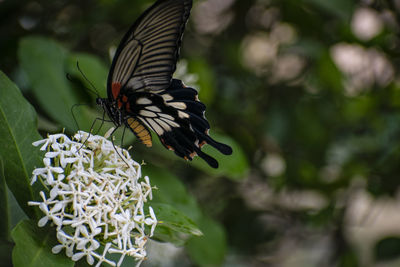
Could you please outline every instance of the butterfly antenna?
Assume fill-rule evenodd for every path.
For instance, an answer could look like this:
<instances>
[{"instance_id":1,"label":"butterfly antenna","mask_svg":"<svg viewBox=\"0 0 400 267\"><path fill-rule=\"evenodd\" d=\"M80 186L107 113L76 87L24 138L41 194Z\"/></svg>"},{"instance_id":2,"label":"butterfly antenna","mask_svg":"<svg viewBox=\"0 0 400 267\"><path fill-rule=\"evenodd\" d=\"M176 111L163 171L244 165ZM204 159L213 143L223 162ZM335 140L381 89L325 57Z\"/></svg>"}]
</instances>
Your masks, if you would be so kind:
<instances>
[{"instance_id":1,"label":"butterfly antenna","mask_svg":"<svg viewBox=\"0 0 400 267\"><path fill-rule=\"evenodd\" d=\"M105 111L103 111L103 113L102 118L95 118L90 128L88 136L79 149L80 150L92 134L94 128L96 123L96 121L100 120L101 122L100 126L99 127L95 132L94 135L97 135L101 129L104 124L104 122L114 122L110 120L107 120L103 117L105 117ZM75 104L74 106L85 105L83 104ZM74 118L75 120L75 117ZM77 125L77 122L76 123Z\"/></svg>"},{"instance_id":2,"label":"butterfly antenna","mask_svg":"<svg viewBox=\"0 0 400 267\"><path fill-rule=\"evenodd\" d=\"M94 85L87 77L82 70L79 65L79 63L77 60L77 68L86 81L89 83L92 88L93 89L87 88L90 92L91 92L95 94L95 95L99 97L99 95L98 91Z\"/></svg>"},{"instance_id":3,"label":"butterfly antenna","mask_svg":"<svg viewBox=\"0 0 400 267\"><path fill-rule=\"evenodd\" d=\"M71 108L71 113L76 126L79 131L79 126L75 115L74 113L74 109L80 106L90 106L86 104L74 104Z\"/></svg>"},{"instance_id":4,"label":"butterfly antenna","mask_svg":"<svg viewBox=\"0 0 400 267\"><path fill-rule=\"evenodd\" d=\"M125 133L127 126L124 126L124 127L121 139L121 147L123 147L123 145Z\"/></svg>"},{"instance_id":5,"label":"butterfly antenna","mask_svg":"<svg viewBox=\"0 0 400 267\"><path fill-rule=\"evenodd\" d=\"M101 124L98 129L95 133L95 135L97 135L101 129L104 124L105 121L108 121L106 120L105 119L105 110L103 110L103 113L101 121L102 121Z\"/></svg>"}]
</instances>

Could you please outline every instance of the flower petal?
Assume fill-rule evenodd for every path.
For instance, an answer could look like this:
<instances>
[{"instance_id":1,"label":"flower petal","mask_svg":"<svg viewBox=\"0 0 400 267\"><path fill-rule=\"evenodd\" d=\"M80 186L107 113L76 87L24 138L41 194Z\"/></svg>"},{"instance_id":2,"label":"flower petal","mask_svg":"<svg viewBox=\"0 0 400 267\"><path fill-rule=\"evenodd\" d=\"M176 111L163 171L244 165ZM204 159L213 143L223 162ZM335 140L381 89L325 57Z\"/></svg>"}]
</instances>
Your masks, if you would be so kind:
<instances>
[{"instance_id":1,"label":"flower petal","mask_svg":"<svg viewBox=\"0 0 400 267\"><path fill-rule=\"evenodd\" d=\"M54 254L58 254L64 247L64 246L59 244L59 245L54 246L52 249L52 253Z\"/></svg>"},{"instance_id":2,"label":"flower petal","mask_svg":"<svg viewBox=\"0 0 400 267\"><path fill-rule=\"evenodd\" d=\"M77 253L73 255L72 255L71 259L74 261L78 261L79 260L84 256L85 256L85 253L81 252Z\"/></svg>"},{"instance_id":3,"label":"flower petal","mask_svg":"<svg viewBox=\"0 0 400 267\"><path fill-rule=\"evenodd\" d=\"M41 218L38 222L38 226L41 227L45 226L48 221L49 217L48 219L48 216L45 216Z\"/></svg>"}]
</instances>

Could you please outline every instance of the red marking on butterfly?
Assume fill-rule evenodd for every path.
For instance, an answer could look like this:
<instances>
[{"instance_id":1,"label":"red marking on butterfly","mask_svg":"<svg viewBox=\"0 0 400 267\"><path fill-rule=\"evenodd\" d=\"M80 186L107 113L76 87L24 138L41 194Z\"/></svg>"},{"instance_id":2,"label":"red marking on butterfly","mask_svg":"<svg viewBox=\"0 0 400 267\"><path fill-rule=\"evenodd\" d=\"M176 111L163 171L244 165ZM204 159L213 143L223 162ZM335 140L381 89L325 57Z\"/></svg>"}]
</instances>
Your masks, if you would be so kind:
<instances>
[{"instance_id":1,"label":"red marking on butterfly","mask_svg":"<svg viewBox=\"0 0 400 267\"><path fill-rule=\"evenodd\" d=\"M117 82L113 82L112 85L111 89L113 97L115 98L113 99L117 99L120 93L121 85L121 83Z\"/></svg>"}]
</instances>

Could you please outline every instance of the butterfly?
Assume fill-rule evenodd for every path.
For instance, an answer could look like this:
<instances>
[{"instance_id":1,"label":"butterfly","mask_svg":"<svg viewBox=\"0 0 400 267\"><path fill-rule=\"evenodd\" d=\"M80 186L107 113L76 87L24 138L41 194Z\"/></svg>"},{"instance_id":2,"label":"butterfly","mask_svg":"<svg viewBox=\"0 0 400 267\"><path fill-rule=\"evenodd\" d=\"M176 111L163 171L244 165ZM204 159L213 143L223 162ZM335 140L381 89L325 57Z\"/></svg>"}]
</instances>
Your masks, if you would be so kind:
<instances>
[{"instance_id":1,"label":"butterfly","mask_svg":"<svg viewBox=\"0 0 400 267\"><path fill-rule=\"evenodd\" d=\"M210 125L204 115L206 107L203 103L199 101L197 91L191 87L187 87L182 81L172 77L175 70L185 26L189 16L192 5L192 0L158 0L139 17L124 36L117 49L109 73L107 83L107 98L97 98L96 103L102 107L117 128L123 125L131 130L142 143L148 147L152 147L152 140L151 131L157 134L162 144L168 149L174 151L176 155L190 161L197 155L207 162L213 168L218 168L218 161L200 150L205 144L209 144L225 155L230 155L232 151L231 146L215 141L209 134Z\"/></svg>"}]
</instances>

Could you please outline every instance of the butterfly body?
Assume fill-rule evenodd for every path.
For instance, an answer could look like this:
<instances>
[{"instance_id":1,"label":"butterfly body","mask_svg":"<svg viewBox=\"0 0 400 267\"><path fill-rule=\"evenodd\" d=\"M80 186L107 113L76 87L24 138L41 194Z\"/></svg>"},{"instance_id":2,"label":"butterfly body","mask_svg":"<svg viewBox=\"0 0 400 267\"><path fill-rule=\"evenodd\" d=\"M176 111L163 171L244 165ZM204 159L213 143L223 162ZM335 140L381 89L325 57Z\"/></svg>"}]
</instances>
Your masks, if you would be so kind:
<instances>
[{"instance_id":1,"label":"butterfly body","mask_svg":"<svg viewBox=\"0 0 400 267\"><path fill-rule=\"evenodd\" d=\"M198 99L196 90L184 85L182 81L171 78L176 67L183 31L191 9L192 0L158 0L140 16L123 38L114 57L108 78L107 87L108 98L97 98L97 104L102 106L116 127L124 126L128 128L148 147L152 146L151 131L155 132L164 146L186 160L190 160L197 155L204 159L211 166L217 169L218 165L216 160L201 151L203 145L210 144L224 154L232 154L232 149L228 146L212 139L208 133L210 126L204 115L206 106Z\"/></svg>"},{"instance_id":2,"label":"butterfly body","mask_svg":"<svg viewBox=\"0 0 400 267\"><path fill-rule=\"evenodd\" d=\"M123 123L122 114L121 110L117 108L116 103L113 103L108 100L110 99L104 98L97 98L96 101L96 103L104 109L109 117L113 122L116 127L120 127Z\"/></svg>"}]
</instances>

